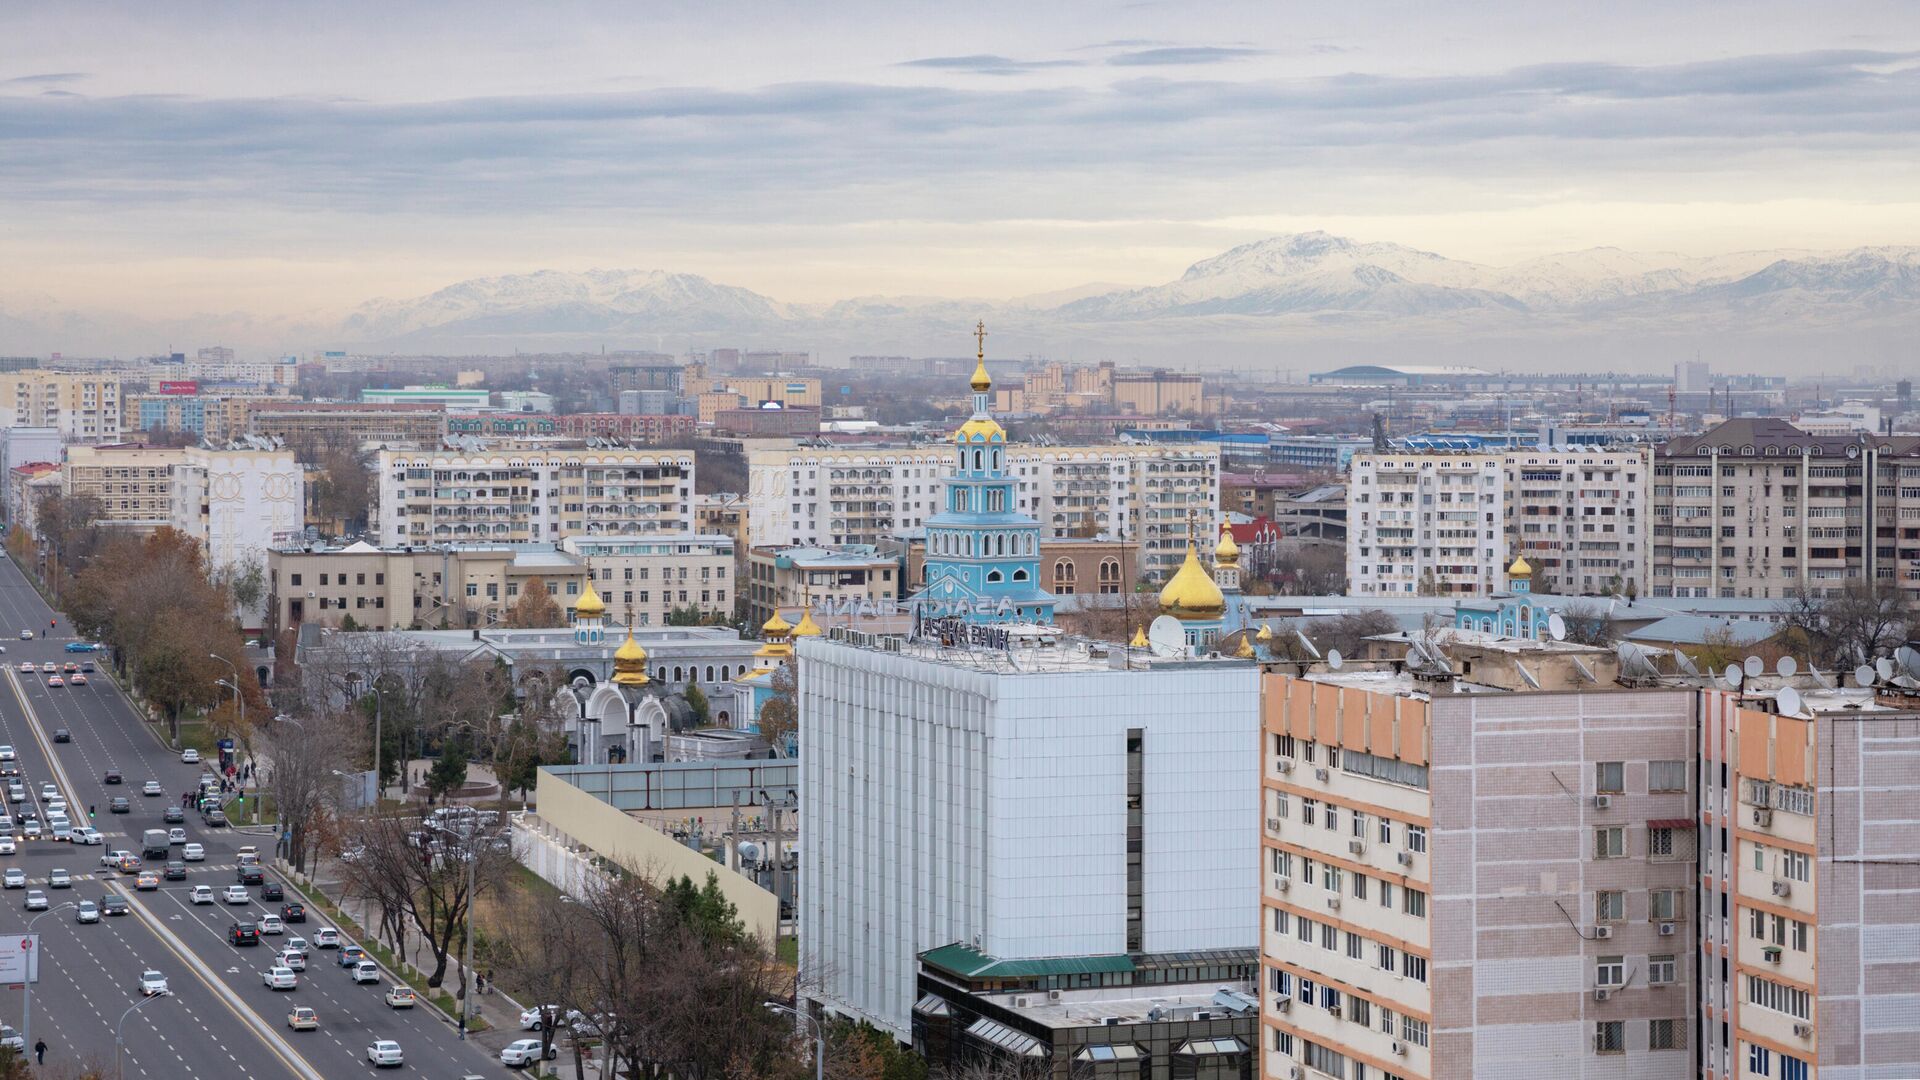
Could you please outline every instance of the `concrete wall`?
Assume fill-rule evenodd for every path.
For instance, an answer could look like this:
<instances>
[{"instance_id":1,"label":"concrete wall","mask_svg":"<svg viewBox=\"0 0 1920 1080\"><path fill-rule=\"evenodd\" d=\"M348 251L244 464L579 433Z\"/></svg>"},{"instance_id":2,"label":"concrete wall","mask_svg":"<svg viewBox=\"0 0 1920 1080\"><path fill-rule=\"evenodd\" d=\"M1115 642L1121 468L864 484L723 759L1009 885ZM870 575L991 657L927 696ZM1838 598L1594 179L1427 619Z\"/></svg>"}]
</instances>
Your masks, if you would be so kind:
<instances>
[{"instance_id":1,"label":"concrete wall","mask_svg":"<svg viewBox=\"0 0 1920 1080\"><path fill-rule=\"evenodd\" d=\"M736 872L731 871L542 769L535 792L540 817L548 825L606 858L643 875L651 883L659 885L684 875L701 884L710 870L716 875L722 892L734 904L745 927L771 946L776 934L778 907L774 895Z\"/></svg>"}]
</instances>

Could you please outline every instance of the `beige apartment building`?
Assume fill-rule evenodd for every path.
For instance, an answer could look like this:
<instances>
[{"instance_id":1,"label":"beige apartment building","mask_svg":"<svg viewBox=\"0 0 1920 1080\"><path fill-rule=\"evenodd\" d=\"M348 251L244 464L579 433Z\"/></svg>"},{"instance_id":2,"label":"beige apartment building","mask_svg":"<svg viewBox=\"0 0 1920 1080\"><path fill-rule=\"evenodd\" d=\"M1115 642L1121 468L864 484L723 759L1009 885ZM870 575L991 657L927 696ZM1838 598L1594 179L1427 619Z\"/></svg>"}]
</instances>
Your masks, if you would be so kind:
<instances>
[{"instance_id":1,"label":"beige apartment building","mask_svg":"<svg viewBox=\"0 0 1920 1080\"><path fill-rule=\"evenodd\" d=\"M585 561L552 545L476 544L449 545L439 548L379 548L359 542L341 547L285 547L272 550L267 557L270 619L275 632L309 622L340 628L350 617L355 625L368 629L489 627L499 624L534 580L542 583L563 611L570 611L583 592L587 576Z\"/></svg>"},{"instance_id":2,"label":"beige apartment building","mask_svg":"<svg viewBox=\"0 0 1920 1080\"><path fill-rule=\"evenodd\" d=\"M1008 448L1008 473L1016 479L1017 510L1039 520L1043 537L1094 537L1102 534L1136 544L1134 575L1156 581L1176 569L1185 555L1187 515L1213 521L1218 503L1220 470L1219 448L1211 445L1157 444ZM875 448L858 450L762 450L749 453L749 534L754 546L872 544L920 529L940 508L941 485L951 466L952 453L940 448Z\"/></svg>"},{"instance_id":3,"label":"beige apartment building","mask_svg":"<svg viewBox=\"0 0 1920 1080\"><path fill-rule=\"evenodd\" d=\"M438 405L380 404L332 402L282 402L257 399L248 404L247 432L279 438L290 447L318 450L336 449L357 450L368 446L438 448L447 437L446 409Z\"/></svg>"},{"instance_id":4,"label":"beige apartment building","mask_svg":"<svg viewBox=\"0 0 1920 1080\"><path fill-rule=\"evenodd\" d=\"M690 451L646 451L606 449L517 447L508 449L402 451L385 449L377 454L378 536L388 545L457 543L470 541L555 543L572 535L676 535L694 532L694 454Z\"/></svg>"},{"instance_id":5,"label":"beige apartment building","mask_svg":"<svg viewBox=\"0 0 1920 1080\"><path fill-rule=\"evenodd\" d=\"M113 527L149 530L172 524L173 468L184 460L181 449L148 447L142 444L78 445L70 446L63 474L63 495L69 498L90 496L98 500L103 510L99 522Z\"/></svg>"},{"instance_id":6,"label":"beige apartment building","mask_svg":"<svg viewBox=\"0 0 1920 1080\"><path fill-rule=\"evenodd\" d=\"M735 544L732 536L698 533L667 536L569 536L560 543L562 550L585 561L613 621L625 625L631 612L633 626L667 626L669 613L694 608L703 618L729 620L735 615L739 572Z\"/></svg>"},{"instance_id":7,"label":"beige apartment building","mask_svg":"<svg viewBox=\"0 0 1920 1080\"><path fill-rule=\"evenodd\" d=\"M113 443L122 436L121 379L116 375L32 369L0 372L0 414L6 420L2 426L48 427L58 429L63 442L86 444Z\"/></svg>"},{"instance_id":8,"label":"beige apartment building","mask_svg":"<svg viewBox=\"0 0 1920 1080\"><path fill-rule=\"evenodd\" d=\"M747 619L750 625L761 625L777 612L812 611L818 622L825 624L836 612L890 612L901 597L901 562L894 555L884 554L871 545L846 545L833 549L804 546L755 547L748 554Z\"/></svg>"},{"instance_id":9,"label":"beige apartment building","mask_svg":"<svg viewBox=\"0 0 1920 1080\"><path fill-rule=\"evenodd\" d=\"M1653 471L1653 534L1648 588L1654 597L1788 598L1803 589L1826 596L1865 583L1901 589L1908 597L1920 597L1920 436L1808 435L1780 418L1733 419L1702 435L1673 440L1656 450Z\"/></svg>"}]
</instances>

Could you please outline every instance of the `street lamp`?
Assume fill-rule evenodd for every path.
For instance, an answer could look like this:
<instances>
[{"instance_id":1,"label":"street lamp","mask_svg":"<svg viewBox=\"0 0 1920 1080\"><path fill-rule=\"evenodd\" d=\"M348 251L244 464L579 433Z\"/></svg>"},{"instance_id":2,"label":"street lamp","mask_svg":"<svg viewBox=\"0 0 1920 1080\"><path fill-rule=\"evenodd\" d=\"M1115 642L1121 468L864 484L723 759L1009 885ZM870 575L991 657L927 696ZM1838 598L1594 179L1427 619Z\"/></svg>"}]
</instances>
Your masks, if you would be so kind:
<instances>
[{"instance_id":1,"label":"street lamp","mask_svg":"<svg viewBox=\"0 0 1920 1080\"><path fill-rule=\"evenodd\" d=\"M116 1025L115 1039L116 1053L116 1080L124 1080L124 1070L122 1054L124 1045L123 1038L124 1021L134 1012L157 999L173 996L170 991L162 990L151 996L145 997L128 1008L122 1015Z\"/></svg>"},{"instance_id":2,"label":"street lamp","mask_svg":"<svg viewBox=\"0 0 1920 1080\"><path fill-rule=\"evenodd\" d=\"M781 1003L773 1001L765 1001L763 1007L773 1012L789 1015L812 1026L815 1037L815 1080L824 1080L824 1064L826 1049L824 1031L816 1017Z\"/></svg>"},{"instance_id":3,"label":"street lamp","mask_svg":"<svg viewBox=\"0 0 1920 1080\"><path fill-rule=\"evenodd\" d=\"M449 851L458 851L466 863L467 887L462 937L463 941L461 968L461 1010L459 1018L459 1039L466 1040L472 1009L473 988L472 971L472 915L476 885L476 867L479 855L472 845L479 840L479 821L476 816L464 834L449 826L431 826L435 830L454 840L463 840L468 844L465 849L456 848L452 843L447 846Z\"/></svg>"},{"instance_id":4,"label":"street lamp","mask_svg":"<svg viewBox=\"0 0 1920 1080\"><path fill-rule=\"evenodd\" d=\"M231 682L216 680L216 684L226 686L234 691L238 714L239 728L244 731L245 726L244 709L244 697L240 688L237 665L232 661L218 655L210 653L210 658L215 659L227 665L234 675Z\"/></svg>"},{"instance_id":5,"label":"street lamp","mask_svg":"<svg viewBox=\"0 0 1920 1080\"><path fill-rule=\"evenodd\" d=\"M22 1032L23 1046L31 1046L31 994L33 982L30 978L23 983L24 994L23 1001L23 1015ZM64 909L73 908L77 906L74 902L68 901L55 906L29 920L27 924L27 932L31 934L34 926L40 919Z\"/></svg>"}]
</instances>

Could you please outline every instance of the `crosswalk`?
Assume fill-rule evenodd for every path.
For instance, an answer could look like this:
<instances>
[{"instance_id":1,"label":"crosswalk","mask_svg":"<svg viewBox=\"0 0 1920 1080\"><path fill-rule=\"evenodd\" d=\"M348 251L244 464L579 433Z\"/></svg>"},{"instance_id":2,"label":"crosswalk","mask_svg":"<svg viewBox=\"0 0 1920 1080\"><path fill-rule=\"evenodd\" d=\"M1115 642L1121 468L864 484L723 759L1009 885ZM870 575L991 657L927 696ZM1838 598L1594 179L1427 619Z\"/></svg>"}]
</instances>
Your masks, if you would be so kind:
<instances>
[{"instance_id":1,"label":"crosswalk","mask_svg":"<svg viewBox=\"0 0 1920 1080\"><path fill-rule=\"evenodd\" d=\"M123 873L106 868L85 872L74 872L69 875L69 880L76 884L93 881L125 880L137 877L141 872L161 873L158 865L148 865L140 871ZM186 868L189 877L210 873L216 873L228 878L238 870L238 863L213 864L203 863L187 863ZM30 877L25 879L27 886L47 886L50 879L46 877Z\"/></svg>"}]
</instances>

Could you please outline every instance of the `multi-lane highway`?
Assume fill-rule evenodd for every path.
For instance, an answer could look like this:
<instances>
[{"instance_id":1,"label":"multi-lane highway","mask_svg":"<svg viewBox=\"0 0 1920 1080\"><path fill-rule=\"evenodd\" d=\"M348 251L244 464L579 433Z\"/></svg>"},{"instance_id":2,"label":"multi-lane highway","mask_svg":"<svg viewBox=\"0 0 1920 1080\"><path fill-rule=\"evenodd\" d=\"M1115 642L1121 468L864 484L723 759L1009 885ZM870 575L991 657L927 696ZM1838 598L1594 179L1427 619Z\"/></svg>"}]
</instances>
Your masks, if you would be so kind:
<instances>
[{"instance_id":1,"label":"multi-lane highway","mask_svg":"<svg viewBox=\"0 0 1920 1080\"><path fill-rule=\"evenodd\" d=\"M16 855L0 854L0 869L20 867L28 878L25 888L0 890L0 934L24 933L32 913L23 905L29 889L43 891L54 908L33 926L40 937L40 977L32 992L29 1050L37 1039L48 1043L48 1064L85 1058L112 1063L116 1028L128 1008L143 1000L137 984L143 969L165 974L172 996L145 1004L123 1022L126 1077L233 1077L312 1080L370 1073L365 1050L373 1040L396 1040L406 1055L400 1073L446 1079L507 1072L485 1048L466 1042L428 1006L391 1010L381 996L392 980L357 985L328 950L309 949L309 966L292 991L268 989L261 980L281 942L328 925L315 915L247 948L228 943L233 923L281 911L251 886L246 905L191 903L192 887L210 885L217 894L237 881L238 849L251 843L271 855L273 835L202 826L198 813L186 814L186 840L204 846L205 860L187 863L186 880L162 881L156 890L136 891L134 878L101 867L102 854L122 847L139 855L143 830L167 827L162 814L196 785L204 766L184 763L142 727L129 704L103 674L86 686L48 687L45 673L20 671L20 665L88 659L63 652L73 630L60 618L49 638L37 636L56 618L10 560L0 559L0 662L0 743L13 748L27 796L33 807L42 783L52 781L64 795L77 826L93 806L104 846L82 846L47 840L20 841ZM131 912L83 925L60 904L109 896L126 896ZM0 1020L22 1029L25 994L0 985ZM285 1019L295 1005L315 1008L321 1025L317 1031L292 1031ZM51 890L47 882L55 868L69 871L72 888ZM119 794L132 802L129 814L109 813L110 799ZM140 794L148 779L159 781L163 795ZM109 769L122 772L124 784L104 784ZM71 742L52 741L59 728L71 732Z\"/></svg>"}]
</instances>

